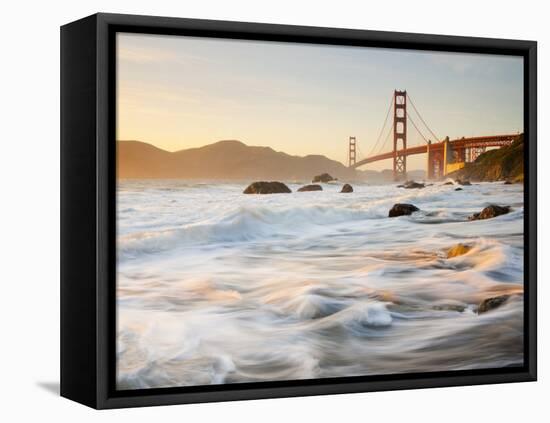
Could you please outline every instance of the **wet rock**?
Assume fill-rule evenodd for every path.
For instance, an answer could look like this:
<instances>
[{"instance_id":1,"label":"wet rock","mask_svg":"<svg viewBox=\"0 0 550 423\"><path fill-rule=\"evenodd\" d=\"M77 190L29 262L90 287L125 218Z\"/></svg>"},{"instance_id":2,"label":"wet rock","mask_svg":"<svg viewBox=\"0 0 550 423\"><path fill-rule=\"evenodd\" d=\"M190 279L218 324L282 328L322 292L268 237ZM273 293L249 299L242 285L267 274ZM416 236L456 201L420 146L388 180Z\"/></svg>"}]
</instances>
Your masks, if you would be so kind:
<instances>
[{"instance_id":1,"label":"wet rock","mask_svg":"<svg viewBox=\"0 0 550 423\"><path fill-rule=\"evenodd\" d=\"M425 185L424 183L420 183L413 181L406 181L402 186L403 188L408 189L420 189L425 187Z\"/></svg>"},{"instance_id":2,"label":"wet rock","mask_svg":"<svg viewBox=\"0 0 550 423\"><path fill-rule=\"evenodd\" d=\"M448 181L442 184L443 185L454 185L454 183L450 181Z\"/></svg>"},{"instance_id":3,"label":"wet rock","mask_svg":"<svg viewBox=\"0 0 550 423\"><path fill-rule=\"evenodd\" d=\"M478 306L477 310L478 314L481 314L499 307L507 301L511 296L506 294L507 295L502 295L495 297L488 298L482 301Z\"/></svg>"},{"instance_id":4,"label":"wet rock","mask_svg":"<svg viewBox=\"0 0 550 423\"><path fill-rule=\"evenodd\" d=\"M312 181L313 183L320 182L325 183L336 180L336 179L331 176L331 175L327 173L323 173L319 175L317 175L315 176Z\"/></svg>"},{"instance_id":5,"label":"wet rock","mask_svg":"<svg viewBox=\"0 0 550 423\"><path fill-rule=\"evenodd\" d=\"M420 209L415 206L411 204L398 203L393 206L389 211L388 217L396 217L404 215L410 215L414 212L418 211Z\"/></svg>"},{"instance_id":6,"label":"wet rock","mask_svg":"<svg viewBox=\"0 0 550 423\"><path fill-rule=\"evenodd\" d=\"M505 214L509 213L510 209L510 206L505 206L492 205L485 207L480 213L475 213L469 217L469 220L480 220L492 218Z\"/></svg>"},{"instance_id":7,"label":"wet rock","mask_svg":"<svg viewBox=\"0 0 550 423\"><path fill-rule=\"evenodd\" d=\"M460 243L454 246L447 251L447 258L451 258L463 255L469 252L472 248L472 246Z\"/></svg>"},{"instance_id":8,"label":"wet rock","mask_svg":"<svg viewBox=\"0 0 550 423\"><path fill-rule=\"evenodd\" d=\"M463 189L459 187L454 190L456 191L462 191Z\"/></svg>"},{"instance_id":9,"label":"wet rock","mask_svg":"<svg viewBox=\"0 0 550 423\"><path fill-rule=\"evenodd\" d=\"M340 192L341 193L349 193L353 192L353 187L349 184L344 184Z\"/></svg>"},{"instance_id":10,"label":"wet rock","mask_svg":"<svg viewBox=\"0 0 550 423\"><path fill-rule=\"evenodd\" d=\"M306 185L298 189L298 192L319 191L321 191L323 190L321 186L321 185L316 184L312 184L310 185Z\"/></svg>"},{"instance_id":11,"label":"wet rock","mask_svg":"<svg viewBox=\"0 0 550 423\"><path fill-rule=\"evenodd\" d=\"M249 185L243 192L245 194L264 194L287 193L291 193L291 190L283 183L275 181L269 182L262 181L258 181Z\"/></svg>"},{"instance_id":12,"label":"wet rock","mask_svg":"<svg viewBox=\"0 0 550 423\"><path fill-rule=\"evenodd\" d=\"M504 183L504 185L508 185L513 184L513 182L509 180L506 180Z\"/></svg>"},{"instance_id":13,"label":"wet rock","mask_svg":"<svg viewBox=\"0 0 550 423\"><path fill-rule=\"evenodd\" d=\"M470 181L466 180L463 180L457 179L457 182L459 185L468 186L472 185Z\"/></svg>"}]
</instances>

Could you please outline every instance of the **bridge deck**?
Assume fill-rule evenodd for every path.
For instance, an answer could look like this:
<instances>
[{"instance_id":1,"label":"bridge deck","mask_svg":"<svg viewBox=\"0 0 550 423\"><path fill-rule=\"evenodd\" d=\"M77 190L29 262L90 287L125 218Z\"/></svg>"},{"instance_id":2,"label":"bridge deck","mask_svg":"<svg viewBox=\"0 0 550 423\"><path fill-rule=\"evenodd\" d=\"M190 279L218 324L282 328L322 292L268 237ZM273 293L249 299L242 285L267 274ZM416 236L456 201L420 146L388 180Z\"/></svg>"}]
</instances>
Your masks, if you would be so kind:
<instances>
[{"instance_id":1,"label":"bridge deck","mask_svg":"<svg viewBox=\"0 0 550 423\"><path fill-rule=\"evenodd\" d=\"M450 147L453 149L472 148L481 147L501 147L510 144L518 138L519 134L508 134L504 135L484 136L457 139L449 141ZM350 167L354 169L366 164L389 159L394 158L394 151L387 152L368 157L359 161ZM396 151L395 155L400 156L404 155L407 156L426 153L429 145L425 144ZM445 142L441 140L441 142L430 144L430 150L435 151L443 149Z\"/></svg>"}]
</instances>

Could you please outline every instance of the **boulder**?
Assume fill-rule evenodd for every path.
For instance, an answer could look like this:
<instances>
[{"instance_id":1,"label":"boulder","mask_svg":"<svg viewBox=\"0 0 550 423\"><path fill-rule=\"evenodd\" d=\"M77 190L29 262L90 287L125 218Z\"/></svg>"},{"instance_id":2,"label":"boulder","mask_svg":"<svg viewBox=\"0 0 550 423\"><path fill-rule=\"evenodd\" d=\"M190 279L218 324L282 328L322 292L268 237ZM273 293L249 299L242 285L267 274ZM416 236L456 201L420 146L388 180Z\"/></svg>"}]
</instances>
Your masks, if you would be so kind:
<instances>
[{"instance_id":1,"label":"boulder","mask_svg":"<svg viewBox=\"0 0 550 423\"><path fill-rule=\"evenodd\" d=\"M399 203L393 206L389 211L388 217L396 217L404 215L410 215L414 212L418 211L419 209L415 206L411 204L407 204Z\"/></svg>"},{"instance_id":2,"label":"boulder","mask_svg":"<svg viewBox=\"0 0 550 423\"><path fill-rule=\"evenodd\" d=\"M456 191L462 191L463 189L459 187L454 190Z\"/></svg>"},{"instance_id":3,"label":"boulder","mask_svg":"<svg viewBox=\"0 0 550 423\"><path fill-rule=\"evenodd\" d=\"M323 190L321 186L321 185L316 184L312 184L310 185L306 185L298 189L298 192L321 191Z\"/></svg>"},{"instance_id":4,"label":"boulder","mask_svg":"<svg viewBox=\"0 0 550 423\"><path fill-rule=\"evenodd\" d=\"M454 183L450 181L448 181L442 184L443 185L454 185Z\"/></svg>"},{"instance_id":5,"label":"boulder","mask_svg":"<svg viewBox=\"0 0 550 423\"><path fill-rule=\"evenodd\" d=\"M447 258L451 258L466 254L467 253L472 249L472 246L460 243L452 247L447 251Z\"/></svg>"},{"instance_id":6,"label":"boulder","mask_svg":"<svg viewBox=\"0 0 550 423\"><path fill-rule=\"evenodd\" d=\"M331 175L327 173L323 173L319 175L317 175L315 176L312 181L313 183L320 182L325 183L336 180L336 179L331 176Z\"/></svg>"},{"instance_id":7,"label":"boulder","mask_svg":"<svg viewBox=\"0 0 550 423\"><path fill-rule=\"evenodd\" d=\"M353 192L353 187L349 184L344 184L340 192L343 193L349 193Z\"/></svg>"},{"instance_id":8,"label":"boulder","mask_svg":"<svg viewBox=\"0 0 550 423\"><path fill-rule=\"evenodd\" d=\"M507 301L511 296L506 294L495 297L488 298L484 300L478 305L477 310L478 314L481 314L499 307Z\"/></svg>"},{"instance_id":9,"label":"boulder","mask_svg":"<svg viewBox=\"0 0 550 423\"><path fill-rule=\"evenodd\" d=\"M506 185L508 185L513 184L512 181L508 180L507 180L503 183Z\"/></svg>"},{"instance_id":10,"label":"boulder","mask_svg":"<svg viewBox=\"0 0 550 423\"><path fill-rule=\"evenodd\" d=\"M485 207L480 213L475 213L469 217L469 220L480 220L492 218L505 214L509 213L510 209L510 206L505 206L492 205Z\"/></svg>"},{"instance_id":11,"label":"boulder","mask_svg":"<svg viewBox=\"0 0 550 423\"><path fill-rule=\"evenodd\" d=\"M251 184L242 192L245 194L264 194L287 193L291 193L291 190L283 183L275 181L269 182L262 181L258 181Z\"/></svg>"},{"instance_id":12,"label":"boulder","mask_svg":"<svg viewBox=\"0 0 550 423\"><path fill-rule=\"evenodd\" d=\"M408 189L417 189L424 188L425 186L425 184L416 182L414 181L406 181L402 186L403 188Z\"/></svg>"},{"instance_id":13,"label":"boulder","mask_svg":"<svg viewBox=\"0 0 550 423\"><path fill-rule=\"evenodd\" d=\"M457 182L459 185L468 186L472 185L470 181L466 180L457 179Z\"/></svg>"}]
</instances>

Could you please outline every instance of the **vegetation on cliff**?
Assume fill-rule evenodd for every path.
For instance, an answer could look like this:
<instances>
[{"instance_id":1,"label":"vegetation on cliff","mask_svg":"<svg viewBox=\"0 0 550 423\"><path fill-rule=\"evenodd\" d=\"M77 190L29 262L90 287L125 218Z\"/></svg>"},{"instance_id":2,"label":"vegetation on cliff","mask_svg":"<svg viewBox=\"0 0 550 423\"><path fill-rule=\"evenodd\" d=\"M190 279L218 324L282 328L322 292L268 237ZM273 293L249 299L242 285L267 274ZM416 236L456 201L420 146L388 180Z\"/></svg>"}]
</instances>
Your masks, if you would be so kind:
<instances>
[{"instance_id":1,"label":"vegetation on cliff","mask_svg":"<svg viewBox=\"0 0 550 423\"><path fill-rule=\"evenodd\" d=\"M487 151L479 156L474 163L467 163L464 168L447 175L455 179L481 181L494 181L505 180L515 182L523 182L524 174L524 140L522 134L514 143L508 146Z\"/></svg>"}]
</instances>

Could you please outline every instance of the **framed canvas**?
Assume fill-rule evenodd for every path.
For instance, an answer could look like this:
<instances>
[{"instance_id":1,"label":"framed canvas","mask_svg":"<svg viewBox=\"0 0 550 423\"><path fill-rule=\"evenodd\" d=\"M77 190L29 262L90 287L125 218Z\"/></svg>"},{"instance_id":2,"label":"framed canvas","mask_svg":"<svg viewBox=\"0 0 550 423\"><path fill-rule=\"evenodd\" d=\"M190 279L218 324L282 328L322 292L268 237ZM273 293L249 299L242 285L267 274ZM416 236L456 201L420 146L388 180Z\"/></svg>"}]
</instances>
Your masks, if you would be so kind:
<instances>
[{"instance_id":1,"label":"framed canvas","mask_svg":"<svg viewBox=\"0 0 550 423\"><path fill-rule=\"evenodd\" d=\"M529 381L536 380L536 42L524 41L108 14L96 14L61 27L61 395L95 408L109 408Z\"/></svg>"}]
</instances>

